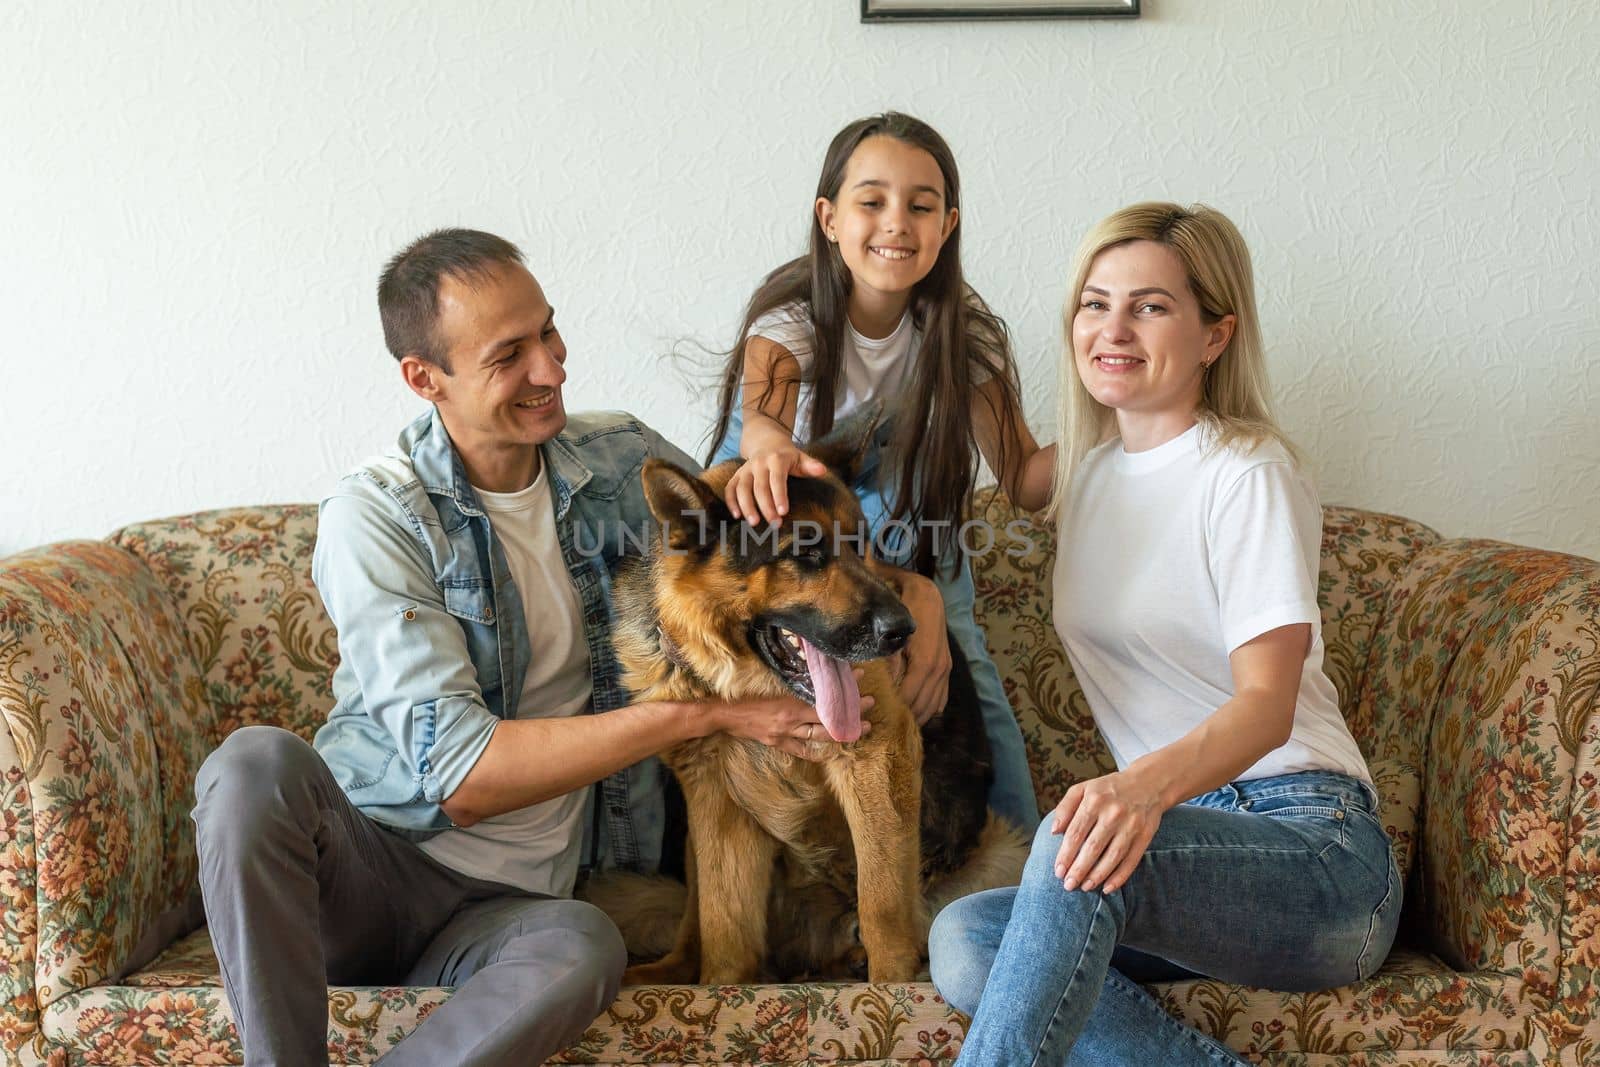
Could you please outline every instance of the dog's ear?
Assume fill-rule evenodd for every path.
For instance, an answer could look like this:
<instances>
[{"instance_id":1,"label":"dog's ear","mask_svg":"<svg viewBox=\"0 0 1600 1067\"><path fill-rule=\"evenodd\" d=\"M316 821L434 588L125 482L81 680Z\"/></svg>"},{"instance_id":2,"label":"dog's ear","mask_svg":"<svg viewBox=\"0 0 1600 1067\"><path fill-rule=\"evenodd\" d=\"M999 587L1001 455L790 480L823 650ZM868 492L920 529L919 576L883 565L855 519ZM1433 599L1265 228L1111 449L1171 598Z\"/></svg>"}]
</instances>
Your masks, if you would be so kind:
<instances>
[{"instance_id":1,"label":"dog's ear","mask_svg":"<svg viewBox=\"0 0 1600 1067\"><path fill-rule=\"evenodd\" d=\"M804 450L825 464L847 485L851 485L860 471L872 441L884 414L881 400L874 400L860 406L840 421L822 438L807 445Z\"/></svg>"},{"instance_id":2,"label":"dog's ear","mask_svg":"<svg viewBox=\"0 0 1600 1067\"><path fill-rule=\"evenodd\" d=\"M722 523L732 517L725 504L701 479L668 461L652 458L645 462L641 475L643 490L649 508L662 527L664 543L671 549L691 550L705 547L714 541Z\"/></svg>"}]
</instances>

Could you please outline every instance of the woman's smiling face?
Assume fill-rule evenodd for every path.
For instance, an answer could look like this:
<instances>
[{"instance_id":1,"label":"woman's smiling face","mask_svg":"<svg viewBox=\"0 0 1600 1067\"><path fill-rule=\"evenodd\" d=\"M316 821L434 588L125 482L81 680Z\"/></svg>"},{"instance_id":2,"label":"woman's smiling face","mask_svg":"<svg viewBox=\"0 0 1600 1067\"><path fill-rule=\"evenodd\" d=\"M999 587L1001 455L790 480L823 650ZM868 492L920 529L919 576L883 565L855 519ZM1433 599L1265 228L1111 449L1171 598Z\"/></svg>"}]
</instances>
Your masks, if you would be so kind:
<instances>
[{"instance_id":1,"label":"woman's smiling face","mask_svg":"<svg viewBox=\"0 0 1600 1067\"><path fill-rule=\"evenodd\" d=\"M1192 424L1201 400L1203 368L1222 354L1232 334L1233 315L1208 323L1191 288L1183 262L1169 247L1153 241L1138 240L1108 247L1094 258L1072 318L1071 333L1075 367L1084 385L1097 402L1115 410L1126 432L1126 418L1180 426L1178 433Z\"/></svg>"}]
</instances>

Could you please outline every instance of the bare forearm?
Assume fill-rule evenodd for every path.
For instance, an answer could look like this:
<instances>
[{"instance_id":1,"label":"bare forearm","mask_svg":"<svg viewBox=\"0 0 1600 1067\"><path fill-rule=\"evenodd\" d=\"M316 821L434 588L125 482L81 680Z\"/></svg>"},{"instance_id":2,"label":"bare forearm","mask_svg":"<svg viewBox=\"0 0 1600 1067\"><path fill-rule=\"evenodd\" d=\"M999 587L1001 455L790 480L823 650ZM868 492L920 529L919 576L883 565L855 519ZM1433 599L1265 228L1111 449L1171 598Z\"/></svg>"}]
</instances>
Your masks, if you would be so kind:
<instances>
[{"instance_id":1,"label":"bare forearm","mask_svg":"<svg viewBox=\"0 0 1600 1067\"><path fill-rule=\"evenodd\" d=\"M744 413L744 426L740 440L740 454L748 458L760 451L793 445L793 431L777 419L767 414L751 410L747 407Z\"/></svg>"},{"instance_id":2,"label":"bare forearm","mask_svg":"<svg viewBox=\"0 0 1600 1067\"><path fill-rule=\"evenodd\" d=\"M1039 511L1048 504L1054 478L1057 446L1053 444L1038 448L1025 458L1008 492L1014 504L1028 511Z\"/></svg>"},{"instance_id":3,"label":"bare forearm","mask_svg":"<svg viewBox=\"0 0 1600 1067\"><path fill-rule=\"evenodd\" d=\"M442 807L457 825L469 825L484 818L536 804L587 786L679 742L706 735L720 726L715 720L716 705L646 702L603 713L555 719L524 719L499 722L487 748Z\"/></svg>"},{"instance_id":4,"label":"bare forearm","mask_svg":"<svg viewBox=\"0 0 1600 1067\"><path fill-rule=\"evenodd\" d=\"M1030 511L1038 511L1047 504L1054 475L1056 450L1054 445L1042 448L1037 444L1013 395L1007 392L1001 379L992 379L979 387L972 404L973 429L980 452L1009 498L1016 505Z\"/></svg>"},{"instance_id":5,"label":"bare forearm","mask_svg":"<svg viewBox=\"0 0 1600 1067\"><path fill-rule=\"evenodd\" d=\"M1145 778L1159 791L1166 809L1226 784L1287 741L1292 728L1294 708L1292 702L1285 709L1281 696L1258 690L1244 690L1218 708L1212 715L1183 737L1134 761L1127 769L1128 774Z\"/></svg>"}]
</instances>

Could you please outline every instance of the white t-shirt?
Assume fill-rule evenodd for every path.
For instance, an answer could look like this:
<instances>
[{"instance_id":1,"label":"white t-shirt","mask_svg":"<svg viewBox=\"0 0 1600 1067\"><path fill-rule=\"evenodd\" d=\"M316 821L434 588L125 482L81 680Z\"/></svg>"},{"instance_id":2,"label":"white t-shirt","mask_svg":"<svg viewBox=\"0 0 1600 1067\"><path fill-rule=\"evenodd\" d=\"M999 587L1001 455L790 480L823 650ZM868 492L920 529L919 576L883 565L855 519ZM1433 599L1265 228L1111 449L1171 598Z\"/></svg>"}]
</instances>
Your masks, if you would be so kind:
<instances>
[{"instance_id":1,"label":"white t-shirt","mask_svg":"<svg viewBox=\"0 0 1600 1067\"><path fill-rule=\"evenodd\" d=\"M1061 518L1053 586L1054 622L1099 728L1120 768L1190 732L1234 694L1228 654L1260 634L1289 624L1310 623L1314 637L1303 666L1291 739L1238 776L1242 780L1316 769L1338 771L1370 782L1369 772L1338 708L1336 689L1323 669L1324 647L1316 597L1322 513L1314 488L1275 441L1249 452L1206 449L1206 430L1198 425L1177 438L1146 452L1126 453L1119 438L1091 450L1077 473Z\"/></svg>"},{"instance_id":2,"label":"white t-shirt","mask_svg":"<svg viewBox=\"0 0 1600 1067\"><path fill-rule=\"evenodd\" d=\"M844 391L835 393L834 412L837 421L867 401L882 400L886 407L893 407L901 398L912 372L922 338L908 309L894 330L884 339L868 339L847 322L841 352ZM812 373L815 360L815 329L808 304L794 302L765 313L752 324L748 335L766 338L784 347L797 360L802 377L794 427L797 440L811 438Z\"/></svg>"},{"instance_id":3,"label":"white t-shirt","mask_svg":"<svg viewBox=\"0 0 1600 1067\"><path fill-rule=\"evenodd\" d=\"M540 473L528 488L511 494L491 493L475 487L521 596L530 642L530 662L517 706L519 719L568 717L586 711L593 692L581 602L562 558L547 475L542 463ZM421 842L421 848L434 859L469 876L555 897L570 897L578 868L583 815L590 790L580 789L538 804L484 819L470 827L453 827Z\"/></svg>"}]
</instances>

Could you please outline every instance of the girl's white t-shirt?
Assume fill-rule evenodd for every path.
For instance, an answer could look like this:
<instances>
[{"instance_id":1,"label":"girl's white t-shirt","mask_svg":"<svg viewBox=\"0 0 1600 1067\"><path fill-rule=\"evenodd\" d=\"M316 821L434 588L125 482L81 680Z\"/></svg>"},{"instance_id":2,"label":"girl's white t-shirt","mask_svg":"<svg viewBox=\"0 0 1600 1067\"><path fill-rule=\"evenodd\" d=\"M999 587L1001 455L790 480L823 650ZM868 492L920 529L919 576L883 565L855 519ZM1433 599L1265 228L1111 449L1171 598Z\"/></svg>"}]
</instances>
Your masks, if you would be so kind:
<instances>
[{"instance_id":1,"label":"girl's white t-shirt","mask_svg":"<svg viewBox=\"0 0 1600 1067\"><path fill-rule=\"evenodd\" d=\"M1076 474L1061 518L1053 584L1054 623L1088 704L1119 768L1186 735L1234 695L1229 656L1239 646L1277 627L1310 623L1313 640L1303 664L1291 738L1238 777L1243 780L1309 770L1332 770L1370 782L1370 772L1338 708L1336 689L1323 669L1324 651L1317 597L1322 512L1313 486L1276 441L1248 451L1207 448L1207 430L1200 425L1147 452L1127 453L1119 438L1091 450Z\"/></svg>"},{"instance_id":2,"label":"girl's white t-shirt","mask_svg":"<svg viewBox=\"0 0 1600 1067\"><path fill-rule=\"evenodd\" d=\"M868 339L847 322L842 346L843 392L835 395L834 414L837 421L868 401L881 400L890 409L898 403L912 373L921 338L909 308L893 331L883 339ZM796 358L802 377L794 427L797 441L811 438L812 372L815 360L815 329L807 303L793 302L759 316L749 329L749 335L763 337L780 345Z\"/></svg>"},{"instance_id":3,"label":"girl's white t-shirt","mask_svg":"<svg viewBox=\"0 0 1600 1067\"><path fill-rule=\"evenodd\" d=\"M492 493L475 487L522 601L531 654L517 706L519 719L569 717L585 712L592 697L592 679L581 602L562 557L547 474L544 465L532 485L515 493ZM419 843L422 850L436 860L466 875L553 897L571 897L577 873L584 813L591 789L580 789L546 801L482 820L469 827L453 827Z\"/></svg>"}]
</instances>

